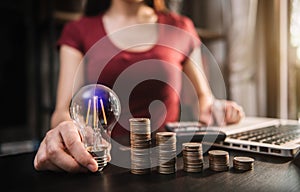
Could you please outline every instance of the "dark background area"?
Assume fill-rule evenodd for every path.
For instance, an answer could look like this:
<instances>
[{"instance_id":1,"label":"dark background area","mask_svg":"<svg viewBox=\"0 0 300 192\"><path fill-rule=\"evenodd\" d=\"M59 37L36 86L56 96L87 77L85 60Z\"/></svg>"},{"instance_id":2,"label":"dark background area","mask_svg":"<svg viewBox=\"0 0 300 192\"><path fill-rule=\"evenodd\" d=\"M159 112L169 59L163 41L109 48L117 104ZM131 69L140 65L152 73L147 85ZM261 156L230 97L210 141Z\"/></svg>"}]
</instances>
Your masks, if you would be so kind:
<instances>
[{"instance_id":1,"label":"dark background area","mask_svg":"<svg viewBox=\"0 0 300 192\"><path fill-rule=\"evenodd\" d=\"M62 24L55 21L51 14L55 8L55 1L45 0L3 0L0 4L0 10L1 26L0 35L1 39L0 82L1 90L0 99L2 112L0 124L0 144L19 141L30 140L40 140L43 128L48 130L47 126L48 122L43 119L48 118L53 109L53 101L55 82L55 58L55 40L61 28ZM45 103L45 94L48 101L49 102Z\"/></svg>"},{"instance_id":2,"label":"dark background area","mask_svg":"<svg viewBox=\"0 0 300 192\"><path fill-rule=\"evenodd\" d=\"M1 143L24 139L28 139L36 136L34 128L31 126L33 122L32 118L38 110L38 103L32 101L39 99L38 98L38 90L34 89L38 87L38 57L39 27L38 3L40 2L33 0L29 0L25 1L19 0L10 1L6 0L1 2L0 7L1 28L0 35L2 39L1 44L1 70L0 81L1 91L2 115L0 124L1 132L0 139Z\"/></svg>"}]
</instances>

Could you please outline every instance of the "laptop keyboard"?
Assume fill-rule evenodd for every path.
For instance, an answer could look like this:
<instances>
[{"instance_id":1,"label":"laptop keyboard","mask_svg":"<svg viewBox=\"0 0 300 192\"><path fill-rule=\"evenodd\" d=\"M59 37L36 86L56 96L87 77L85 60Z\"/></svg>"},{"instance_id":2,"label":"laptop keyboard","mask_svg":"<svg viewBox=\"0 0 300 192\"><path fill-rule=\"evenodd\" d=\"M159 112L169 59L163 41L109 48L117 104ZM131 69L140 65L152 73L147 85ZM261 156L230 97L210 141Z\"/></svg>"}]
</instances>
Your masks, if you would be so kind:
<instances>
[{"instance_id":1,"label":"laptop keyboard","mask_svg":"<svg viewBox=\"0 0 300 192\"><path fill-rule=\"evenodd\" d=\"M280 125L278 126L271 126L254 130L244 132L231 135L228 136L229 138L256 142L263 143L278 145L281 145L286 143L300 138L300 126L298 125Z\"/></svg>"}]
</instances>

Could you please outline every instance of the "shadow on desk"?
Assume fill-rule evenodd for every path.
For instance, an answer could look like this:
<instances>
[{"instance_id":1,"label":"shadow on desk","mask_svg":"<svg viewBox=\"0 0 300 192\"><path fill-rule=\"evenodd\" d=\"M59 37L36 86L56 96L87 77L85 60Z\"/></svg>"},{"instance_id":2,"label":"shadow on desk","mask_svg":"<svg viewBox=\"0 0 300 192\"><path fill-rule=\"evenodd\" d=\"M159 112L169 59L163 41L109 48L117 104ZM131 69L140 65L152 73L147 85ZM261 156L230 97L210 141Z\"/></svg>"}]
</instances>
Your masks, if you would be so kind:
<instances>
[{"instance_id":1,"label":"shadow on desk","mask_svg":"<svg viewBox=\"0 0 300 192\"><path fill-rule=\"evenodd\" d=\"M292 161L293 165L294 163L299 169L300 167L300 152Z\"/></svg>"}]
</instances>

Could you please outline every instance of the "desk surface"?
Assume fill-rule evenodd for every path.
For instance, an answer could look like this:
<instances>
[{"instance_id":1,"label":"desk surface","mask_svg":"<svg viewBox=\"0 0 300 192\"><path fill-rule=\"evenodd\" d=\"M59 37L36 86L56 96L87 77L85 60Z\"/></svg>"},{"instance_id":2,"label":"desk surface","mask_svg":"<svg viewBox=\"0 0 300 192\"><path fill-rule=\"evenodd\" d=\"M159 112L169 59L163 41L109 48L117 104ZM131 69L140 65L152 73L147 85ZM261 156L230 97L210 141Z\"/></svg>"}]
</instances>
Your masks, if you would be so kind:
<instances>
[{"instance_id":1,"label":"desk surface","mask_svg":"<svg viewBox=\"0 0 300 192\"><path fill-rule=\"evenodd\" d=\"M47 192L70 191L74 192L79 191L89 192L100 191L149 191L153 192L158 191L249 191L300 191L300 158L291 159L269 156L264 156L256 154L238 151L229 151L230 155L230 170L225 172L213 172L208 167L208 156L204 154L204 169L202 173L187 173L182 170L182 158L178 156L177 163L178 170L175 174L167 175L160 174L154 171L148 175L134 175L127 169L108 164L101 174L92 174L94 173L80 174L57 173L51 172L36 172L33 167L33 160L35 152L0 157L1 178L1 191L36 191ZM232 158L237 155L245 155L255 158L254 169L243 173L236 172L232 167Z\"/></svg>"}]
</instances>

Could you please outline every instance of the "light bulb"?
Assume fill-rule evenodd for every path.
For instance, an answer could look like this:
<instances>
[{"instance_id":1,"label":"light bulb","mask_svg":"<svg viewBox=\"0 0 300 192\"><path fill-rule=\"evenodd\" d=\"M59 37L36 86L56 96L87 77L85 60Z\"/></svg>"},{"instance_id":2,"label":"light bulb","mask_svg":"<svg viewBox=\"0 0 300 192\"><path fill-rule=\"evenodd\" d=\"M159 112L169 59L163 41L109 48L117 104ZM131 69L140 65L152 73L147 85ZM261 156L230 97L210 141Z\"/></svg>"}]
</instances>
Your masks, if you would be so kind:
<instances>
[{"instance_id":1,"label":"light bulb","mask_svg":"<svg viewBox=\"0 0 300 192\"><path fill-rule=\"evenodd\" d=\"M91 84L82 87L76 92L72 98L70 106L70 111L71 117L75 122L78 125L84 145L88 151L94 158L98 164L98 171L102 171L107 164L108 158L110 152L111 142L111 132L114 126L118 120L120 116L121 108L119 99L115 92L111 89L103 85L99 84Z\"/></svg>"}]
</instances>

